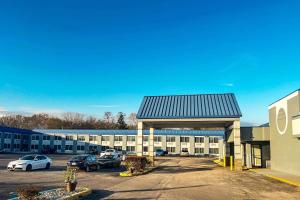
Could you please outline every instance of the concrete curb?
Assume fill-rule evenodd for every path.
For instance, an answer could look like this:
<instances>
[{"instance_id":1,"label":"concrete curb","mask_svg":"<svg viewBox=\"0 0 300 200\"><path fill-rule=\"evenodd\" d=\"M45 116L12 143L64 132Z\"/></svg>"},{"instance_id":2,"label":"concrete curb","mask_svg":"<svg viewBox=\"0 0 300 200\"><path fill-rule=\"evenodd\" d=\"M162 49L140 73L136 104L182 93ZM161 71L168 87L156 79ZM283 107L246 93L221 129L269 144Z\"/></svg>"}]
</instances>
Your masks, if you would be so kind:
<instances>
[{"instance_id":1,"label":"concrete curb","mask_svg":"<svg viewBox=\"0 0 300 200\"><path fill-rule=\"evenodd\" d=\"M222 167L224 167L224 163L219 160L214 160L212 161Z\"/></svg>"},{"instance_id":2,"label":"concrete curb","mask_svg":"<svg viewBox=\"0 0 300 200\"><path fill-rule=\"evenodd\" d=\"M260 174L269 178L271 178L278 181L291 185L298 187L300 187L300 183L294 182L286 179L271 175L267 174L260 173L253 169L249 169L249 171L259 174Z\"/></svg>"},{"instance_id":3,"label":"concrete curb","mask_svg":"<svg viewBox=\"0 0 300 200\"><path fill-rule=\"evenodd\" d=\"M85 190L71 195L63 199L66 200L76 200L80 198L80 197L84 197L90 195L92 192L93 191L89 188L85 187L81 188Z\"/></svg>"}]
</instances>

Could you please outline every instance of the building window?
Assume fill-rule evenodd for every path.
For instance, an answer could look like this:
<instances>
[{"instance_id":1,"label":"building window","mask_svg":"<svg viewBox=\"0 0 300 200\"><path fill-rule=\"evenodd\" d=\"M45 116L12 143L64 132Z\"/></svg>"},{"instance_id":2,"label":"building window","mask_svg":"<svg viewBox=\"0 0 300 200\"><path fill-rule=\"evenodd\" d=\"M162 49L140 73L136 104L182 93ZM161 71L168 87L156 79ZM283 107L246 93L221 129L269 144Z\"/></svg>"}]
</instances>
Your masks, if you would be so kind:
<instances>
[{"instance_id":1,"label":"building window","mask_svg":"<svg viewBox=\"0 0 300 200\"><path fill-rule=\"evenodd\" d=\"M56 136L55 135L54 140L61 140L63 138L60 136Z\"/></svg>"},{"instance_id":2,"label":"building window","mask_svg":"<svg viewBox=\"0 0 300 200\"><path fill-rule=\"evenodd\" d=\"M89 147L89 151L93 151L97 150L97 146L93 145L90 145Z\"/></svg>"},{"instance_id":3,"label":"building window","mask_svg":"<svg viewBox=\"0 0 300 200\"><path fill-rule=\"evenodd\" d=\"M43 149L45 150L50 149L50 145L42 145Z\"/></svg>"},{"instance_id":4,"label":"building window","mask_svg":"<svg viewBox=\"0 0 300 200\"><path fill-rule=\"evenodd\" d=\"M135 152L135 146L127 146L126 149L128 152Z\"/></svg>"},{"instance_id":5,"label":"building window","mask_svg":"<svg viewBox=\"0 0 300 200\"><path fill-rule=\"evenodd\" d=\"M97 136L93 135L89 136L89 141L97 141Z\"/></svg>"},{"instance_id":6,"label":"building window","mask_svg":"<svg viewBox=\"0 0 300 200\"><path fill-rule=\"evenodd\" d=\"M100 140L105 141L109 141L109 136L104 136L100 137L103 138Z\"/></svg>"},{"instance_id":7,"label":"building window","mask_svg":"<svg viewBox=\"0 0 300 200\"><path fill-rule=\"evenodd\" d=\"M184 142L188 143L189 141L189 137L186 137L182 136L181 138L180 136L180 141L183 142Z\"/></svg>"},{"instance_id":8,"label":"building window","mask_svg":"<svg viewBox=\"0 0 300 200\"><path fill-rule=\"evenodd\" d=\"M73 136L66 136L66 140L69 141L73 140Z\"/></svg>"},{"instance_id":9,"label":"building window","mask_svg":"<svg viewBox=\"0 0 300 200\"><path fill-rule=\"evenodd\" d=\"M195 143L204 143L204 137L195 137Z\"/></svg>"},{"instance_id":10,"label":"building window","mask_svg":"<svg viewBox=\"0 0 300 200\"><path fill-rule=\"evenodd\" d=\"M14 148L17 149L19 149L20 148L20 144L14 144Z\"/></svg>"},{"instance_id":11,"label":"building window","mask_svg":"<svg viewBox=\"0 0 300 200\"><path fill-rule=\"evenodd\" d=\"M4 134L4 138L7 139L11 139L11 134Z\"/></svg>"},{"instance_id":12,"label":"building window","mask_svg":"<svg viewBox=\"0 0 300 200\"><path fill-rule=\"evenodd\" d=\"M121 136L115 136L114 139L114 141L122 141L123 139L123 137Z\"/></svg>"},{"instance_id":13,"label":"building window","mask_svg":"<svg viewBox=\"0 0 300 200\"><path fill-rule=\"evenodd\" d=\"M77 151L84 151L85 150L85 146L83 145L77 145Z\"/></svg>"},{"instance_id":14,"label":"building window","mask_svg":"<svg viewBox=\"0 0 300 200\"><path fill-rule=\"evenodd\" d=\"M209 143L218 143L218 139L220 138L216 137L209 137Z\"/></svg>"},{"instance_id":15,"label":"building window","mask_svg":"<svg viewBox=\"0 0 300 200\"><path fill-rule=\"evenodd\" d=\"M161 142L161 136L154 136L154 142Z\"/></svg>"},{"instance_id":16,"label":"building window","mask_svg":"<svg viewBox=\"0 0 300 200\"><path fill-rule=\"evenodd\" d=\"M43 140L50 140L50 136L48 135L44 135L43 138Z\"/></svg>"},{"instance_id":17,"label":"building window","mask_svg":"<svg viewBox=\"0 0 300 200\"><path fill-rule=\"evenodd\" d=\"M14 139L21 139L21 135L17 134L15 136L14 134Z\"/></svg>"},{"instance_id":18,"label":"building window","mask_svg":"<svg viewBox=\"0 0 300 200\"><path fill-rule=\"evenodd\" d=\"M106 151L104 150L111 148L108 146L101 146L101 151Z\"/></svg>"},{"instance_id":19,"label":"building window","mask_svg":"<svg viewBox=\"0 0 300 200\"><path fill-rule=\"evenodd\" d=\"M149 137L144 135L143 137L143 141L148 142Z\"/></svg>"},{"instance_id":20,"label":"building window","mask_svg":"<svg viewBox=\"0 0 300 200\"><path fill-rule=\"evenodd\" d=\"M10 149L10 144L4 143L4 148L6 149Z\"/></svg>"},{"instance_id":21,"label":"building window","mask_svg":"<svg viewBox=\"0 0 300 200\"><path fill-rule=\"evenodd\" d=\"M148 146L143 146L143 152L148 152Z\"/></svg>"},{"instance_id":22,"label":"building window","mask_svg":"<svg viewBox=\"0 0 300 200\"><path fill-rule=\"evenodd\" d=\"M122 151L122 146L114 146L114 149L117 151Z\"/></svg>"},{"instance_id":23,"label":"building window","mask_svg":"<svg viewBox=\"0 0 300 200\"><path fill-rule=\"evenodd\" d=\"M78 136L77 139L79 141L85 141L85 136Z\"/></svg>"},{"instance_id":24,"label":"building window","mask_svg":"<svg viewBox=\"0 0 300 200\"><path fill-rule=\"evenodd\" d=\"M204 148L195 148L195 154L204 154Z\"/></svg>"},{"instance_id":25,"label":"building window","mask_svg":"<svg viewBox=\"0 0 300 200\"><path fill-rule=\"evenodd\" d=\"M39 135L32 135L32 140L39 140Z\"/></svg>"},{"instance_id":26,"label":"building window","mask_svg":"<svg viewBox=\"0 0 300 200\"><path fill-rule=\"evenodd\" d=\"M176 149L175 151L175 147L167 147L167 152L170 153L175 153Z\"/></svg>"},{"instance_id":27,"label":"building window","mask_svg":"<svg viewBox=\"0 0 300 200\"><path fill-rule=\"evenodd\" d=\"M61 150L61 145L54 145L54 149L57 150Z\"/></svg>"},{"instance_id":28,"label":"building window","mask_svg":"<svg viewBox=\"0 0 300 200\"><path fill-rule=\"evenodd\" d=\"M219 148L209 148L209 154L219 154Z\"/></svg>"},{"instance_id":29,"label":"building window","mask_svg":"<svg viewBox=\"0 0 300 200\"><path fill-rule=\"evenodd\" d=\"M38 145L31 145L31 149L33 149L37 150L38 149Z\"/></svg>"},{"instance_id":30,"label":"building window","mask_svg":"<svg viewBox=\"0 0 300 200\"><path fill-rule=\"evenodd\" d=\"M73 145L65 145L65 150L73 150Z\"/></svg>"},{"instance_id":31,"label":"building window","mask_svg":"<svg viewBox=\"0 0 300 200\"><path fill-rule=\"evenodd\" d=\"M23 135L22 134L21 139L28 140L29 139L29 135Z\"/></svg>"},{"instance_id":32,"label":"building window","mask_svg":"<svg viewBox=\"0 0 300 200\"><path fill-rule=\"evenodd\" d=\"M166 142L175 142L175 136L167 136L166 140L168 141Z\"/></svg>"},{"instance_id":33,"label":"building window","mask_svg":"<svg viewBox=\"0 0 300 200\"><path fill-rule=\"evenodd\" d=\"M135 136L127 136L127 141L135 142Z\"/></svg>"}]
</instances>

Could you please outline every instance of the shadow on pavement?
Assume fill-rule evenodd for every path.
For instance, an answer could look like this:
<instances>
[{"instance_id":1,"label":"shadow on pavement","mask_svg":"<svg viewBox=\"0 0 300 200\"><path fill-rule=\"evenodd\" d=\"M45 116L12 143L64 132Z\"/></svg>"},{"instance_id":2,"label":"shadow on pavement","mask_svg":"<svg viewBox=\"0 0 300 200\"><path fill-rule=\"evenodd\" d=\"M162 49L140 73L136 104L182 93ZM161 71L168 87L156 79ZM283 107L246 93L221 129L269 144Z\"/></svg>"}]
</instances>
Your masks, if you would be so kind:
<instances>
[{"instance_id":1,"label":"shadow on pavement","mask_svg":"<svg viewBox=\"0 0 300 200\"><path fill-rule=\"evenodd\" d=\"M214 168L208 167L188 167L172 166L160 166L153 172L156 173L182 173L191 172L206 171L211 170Z\"/></svg>"}]
</instances>

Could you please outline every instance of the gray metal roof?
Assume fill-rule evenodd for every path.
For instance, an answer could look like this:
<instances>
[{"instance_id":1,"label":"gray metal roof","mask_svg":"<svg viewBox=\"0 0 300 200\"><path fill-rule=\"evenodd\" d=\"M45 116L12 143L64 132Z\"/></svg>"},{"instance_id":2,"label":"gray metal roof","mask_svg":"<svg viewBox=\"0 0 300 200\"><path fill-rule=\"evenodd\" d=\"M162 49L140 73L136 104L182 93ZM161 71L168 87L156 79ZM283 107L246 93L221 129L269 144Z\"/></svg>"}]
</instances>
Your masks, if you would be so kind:
<instances>
[{"instance_id":1,"label":"gray metal roof","mask_svg":"<svg viewBox=\"0 0 300 200\"><path fill-rule=\"evenodd\" d=\"M119 129L107 130L103 130L97 129L99 130L90 130L70 129L35 129L34 131L46 134L82 134L103 135L137 135L137 130L123 130ZM154 132L155 135L177 135L198 136L218 136L223 137L224 135L224 131L220 130L175 130L169 129L159 130L155 129ZM143 130L143 134L148 135L149 135L149 130Z\"/></svg>"},{"instance_id":2,"label":"gray metal roof","mask_svg":"<svg viewBox=\"0 0 300 200\"><path fill-rule=\"evenodd\" d=\"M190 118L234 118L241 117L242 115L236 99L234 94L229 93L227 94L208 94L186 95L160 96L145 96L139 109L137 116L138 119L167 119Z\"/></svg>"}]
</instances>

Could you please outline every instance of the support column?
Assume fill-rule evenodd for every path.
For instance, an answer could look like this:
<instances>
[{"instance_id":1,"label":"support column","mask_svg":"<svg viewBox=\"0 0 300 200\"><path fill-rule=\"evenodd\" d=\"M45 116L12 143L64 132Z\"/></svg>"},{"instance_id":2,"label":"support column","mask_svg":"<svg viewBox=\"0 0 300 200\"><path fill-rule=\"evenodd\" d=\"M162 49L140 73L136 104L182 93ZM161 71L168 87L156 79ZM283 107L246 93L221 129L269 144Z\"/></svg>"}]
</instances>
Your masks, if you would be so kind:
<instances>
[{"instance_id":1,"label":"support column","mask_svg":"<svg viewBox=\"0 0 300 200\"><path fill-rule=\"evenodd\" d=\"M209 138L210 137L206 136L204 138L204 155L207 156L209 155Z\"/></svg>"},{"instance_id":2,"label":"support column","mask_svg":"<svg viewBox=\"0 0 300 200\"><path fill-rule=\"evenodd\" d=\"M242 169L242 156L241 145L240 128L240 121L238 120L239 121L234 121L233 125L234 143L234 167L236 171L241 171Z\"/></svg>"},{"instance_id":3,"label":"support column","mask_svg":"<svg viewBox=\"0 0 300 200\"><path fill-rule=\"evenodd\" d=\"M138 130L137 131L137 141L136 152L137 156L142 156L143 154L143 122L138 122L137 125Z\"/></svg>"},{"instance_id":4,"label":"support column","mask_svg":"<svg viewBox=\"0 0 300 200\"><path fill-rule=\"evenodd\" d=\"M190 148L190 155L193 155L194 157L195 153L195 137L194 136L190 136L189 138Z\"/></svg>"},{"instance_id":5,"label":"support column","mask_svg":"<svg viewBox=\"0 0 300 200\"><path fill-rule=\"evenodd\" d=\"M252 167L252 157L251 148L251 144L249 143L244 144L246 145L246 167L249 169L253 168Z\"/></svg>"},{"instance_id":6,"label":"support column","mask_svg":"<svg viewBox=\"0 0 300 200\"><path fill-rule=\"evenodd\" d=\"M148 154L150 159L154 165L154 128L150 128L149 131L149 144L148 148L149 154Z\"/></svg>"}]
</instances>

